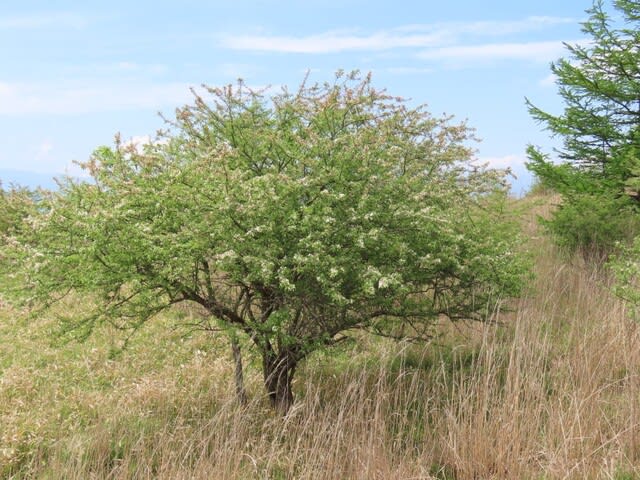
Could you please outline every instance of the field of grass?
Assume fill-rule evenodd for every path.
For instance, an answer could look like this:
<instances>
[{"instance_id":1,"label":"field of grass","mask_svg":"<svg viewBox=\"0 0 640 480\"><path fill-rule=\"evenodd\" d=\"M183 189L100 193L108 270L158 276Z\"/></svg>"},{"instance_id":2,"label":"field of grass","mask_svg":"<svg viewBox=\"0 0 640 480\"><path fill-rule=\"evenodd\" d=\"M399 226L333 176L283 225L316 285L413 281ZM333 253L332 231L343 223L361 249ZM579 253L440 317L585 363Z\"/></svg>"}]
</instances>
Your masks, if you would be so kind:
<instances>
[{"instance_id":1,"label":"field of grass","mask_svg":"<svg viewBox=\"0 0 640 480\"><path fill-rule=\"evenodd\" d=\"M115 354L122 335L105 327L84 343L52 344L56 312L33 320L4 304L0 310L0 478L100 479L157 478L180 479L579 479L598 478L622 480L640 478L640 329L626 314L624 306L611 295L607 273L562 257L538 231L533 217L549 210L549 198L535 197L518 201L536 272L524 296L498 315L499 325L439 325L440 337L430 345L404 345L371 338L342 346L339 351L317 353L303 364L294 387L298 401L285 419L272 412L264 396L257 360L245 348L246 380L251 403L243 408L235 400L231 354L227 341L182 327L192 313L183 309L154 321L136 335L123 353ZM82 307L82 298L56 308L73 312Z\"/></svg>"}]
</instances>

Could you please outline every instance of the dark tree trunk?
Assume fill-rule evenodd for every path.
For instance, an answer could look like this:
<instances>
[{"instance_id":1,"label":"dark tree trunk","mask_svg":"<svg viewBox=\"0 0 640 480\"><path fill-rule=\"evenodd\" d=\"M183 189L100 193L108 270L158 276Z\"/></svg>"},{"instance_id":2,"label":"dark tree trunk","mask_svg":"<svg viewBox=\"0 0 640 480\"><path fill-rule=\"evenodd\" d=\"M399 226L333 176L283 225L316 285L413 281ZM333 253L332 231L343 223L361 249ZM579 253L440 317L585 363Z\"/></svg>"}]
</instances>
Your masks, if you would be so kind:
<instances>
[{"instance_id":1,"label":"dark tree trunk","mask_svg":"<svg viewBox=\"0 0 640 480\"><path fill-rule=\"evenodd\" d=\"M263 354L263 371L265 387L267 391L270 401L275 410L282 415L286 415L293 403L292 381L297 364L295 357L291 352L285 351L277 355L271 351Z\"/></svg>"},{"instance_id":2,"label":"dark tree trunk","mask_svg":"<svg viewBox=\"0 0 640 480\"><path fill-rule=\"evenodd\" d=\"M243 406L248 403L248 399L244 385L243 368L240 344L236 336L232 335L230 339L235 367L234 375L236 395L239 402Z\"/></svg>"}]
</instances>

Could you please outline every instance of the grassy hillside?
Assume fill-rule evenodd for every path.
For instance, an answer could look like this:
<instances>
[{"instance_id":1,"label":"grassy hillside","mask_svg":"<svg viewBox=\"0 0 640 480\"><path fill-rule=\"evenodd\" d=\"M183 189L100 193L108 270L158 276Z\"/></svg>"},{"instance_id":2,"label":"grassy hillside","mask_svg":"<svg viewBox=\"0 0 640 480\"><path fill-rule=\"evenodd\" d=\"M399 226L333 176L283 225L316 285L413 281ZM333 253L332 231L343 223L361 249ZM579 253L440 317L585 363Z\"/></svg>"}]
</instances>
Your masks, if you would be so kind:
<instances>
[{"instance_id":1,"label":"grassy hillside","mask_svg":"<svg viewBox=\"0 0 640 480\"><path fill-rule=\"evenodd\" d=\"M530 197L513 205L523 216L523 225L536 266L535 275L524 297L512 304L509 312L497 312L498 325L441 325L438 338L430 345L400 345L376 338L342 346L340 351L317 353L304 364L295 386L298 401L286 419L273 414L265 399L256 359L248 354L247 383L252 403L243 409L234 400L232 361L227 341L187 329L192 312L182 310L156 320L132 339L128 349L117 355L121 333L104 328L83 344L52 344L56 311L33 321L4 304L0 311L0 478L100 479L104 478L239 479L346 479L483 479L640 478L640 341L638 326L627 318L623 305L610 295L607 275L576 260L564 259L537 230L534 215L549 212L550 198ZM83 298L56 307L64 312L82 308Z\"/></svg>"}]
</instances>

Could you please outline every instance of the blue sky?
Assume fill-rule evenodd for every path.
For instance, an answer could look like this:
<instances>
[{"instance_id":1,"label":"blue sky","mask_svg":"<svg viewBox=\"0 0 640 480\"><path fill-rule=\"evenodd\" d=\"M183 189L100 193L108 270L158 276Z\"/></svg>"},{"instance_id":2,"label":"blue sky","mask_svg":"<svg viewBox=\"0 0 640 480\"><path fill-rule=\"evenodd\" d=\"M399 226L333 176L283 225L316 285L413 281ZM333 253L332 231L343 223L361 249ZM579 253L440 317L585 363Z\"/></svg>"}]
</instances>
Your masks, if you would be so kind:
<instances>
[{"instance_id":1,"label":"blue sky","mask_svg":"<svg viewBox=\"0 0 640 480\"><path fill-rule=\"evenodd\" d=\"M308 70L313 81L330 80L337 69L372 71L374 84L415 104L426 103L433 114L449 113L475 127L482 142L477 145L479 159L500 167L511 166L517 175L513 191L521 194L530 181L523 167L525 146L530 142L550 150L554 142L528 115L524 102L525 95L541 107L557 113L562 109L548 64L566 53L561 42L573 43L585 40L579 27L591 0L489 0L409 1L335 0L209 1L153 2L112 0L108 2L2 2L0 10L0 177L4 184L13 181L50 185L50 177L66 172L77 174L73 160L85 161L98 145L111 144L117 131L126 139L152 135L164 125L157 111L170 117L176 107L190 101L190 86L227 84L241 77L250 85L297 86Z\"/></svg>"}]
</instances>

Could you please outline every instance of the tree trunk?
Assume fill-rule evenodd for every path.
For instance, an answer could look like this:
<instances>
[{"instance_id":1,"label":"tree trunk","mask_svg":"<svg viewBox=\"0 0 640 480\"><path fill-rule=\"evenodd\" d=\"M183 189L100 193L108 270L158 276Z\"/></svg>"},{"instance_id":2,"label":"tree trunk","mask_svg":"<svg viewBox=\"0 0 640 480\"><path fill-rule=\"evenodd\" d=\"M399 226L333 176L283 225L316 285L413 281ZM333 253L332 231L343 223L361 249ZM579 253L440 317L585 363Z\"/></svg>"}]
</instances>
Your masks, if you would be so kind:
<instances>
[{"instance_id":1,"label":"tree trunk","mask_svg":"<svg viewBox=\"0 0 640 480\"><path fill-rule=\"evenodd\" d=\"M244 406L248 403L248 399L244 384L242 358L240 345L238 339L234 334L230 338L235 368L234 376L236 395L240 404Z\"/></svg>"},{"instance_id":2,"label":"tree trunk","mask_svg":"<svg viewBox=\"0 0 640 480\"><path fill-rule=\"evenodd\" d=\"M271 404L277 412L284 416L286 415L293 403L292 381L297 364L297 362L292 354L288 352L284 352L276 355L272 352L267 352L263 354L263 371L265 387L267 391Z\"/></svg>"}]
</instances>

